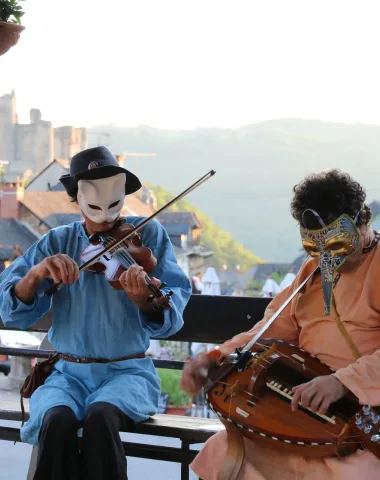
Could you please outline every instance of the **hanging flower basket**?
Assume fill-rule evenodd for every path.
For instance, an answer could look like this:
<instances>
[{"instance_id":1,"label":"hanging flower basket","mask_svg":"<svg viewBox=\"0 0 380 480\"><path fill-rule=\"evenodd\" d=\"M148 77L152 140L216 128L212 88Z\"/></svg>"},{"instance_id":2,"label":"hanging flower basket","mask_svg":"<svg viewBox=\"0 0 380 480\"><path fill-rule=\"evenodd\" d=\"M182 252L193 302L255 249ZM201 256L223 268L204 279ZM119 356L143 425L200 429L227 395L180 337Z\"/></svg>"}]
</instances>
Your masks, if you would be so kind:
<instances>
[{"instance_id":1,"label":"hanging flower basket","mask_svg":"<svg viewBox=\"0 0 380 480\"><path fill-rule=\"evenodd\" d=\"M20 38L20 34L25 28L24 26L17 24L0 21L0 56L6 53L9 49L17 44Z\"/></svg>"},{"instance_id":2,"label":"hanging flower basket","mask_svg":"<svg viewBox=\"0 0 380 480\"><path fill-rule=\"evenodd\" d=\"M20 37L20 33L26 28L21 25L21 18L23 17L24 13L20 4L23 0L0 0L0 56L6 53L11 48L17 44Z\"/></svg>"}]
</instances>

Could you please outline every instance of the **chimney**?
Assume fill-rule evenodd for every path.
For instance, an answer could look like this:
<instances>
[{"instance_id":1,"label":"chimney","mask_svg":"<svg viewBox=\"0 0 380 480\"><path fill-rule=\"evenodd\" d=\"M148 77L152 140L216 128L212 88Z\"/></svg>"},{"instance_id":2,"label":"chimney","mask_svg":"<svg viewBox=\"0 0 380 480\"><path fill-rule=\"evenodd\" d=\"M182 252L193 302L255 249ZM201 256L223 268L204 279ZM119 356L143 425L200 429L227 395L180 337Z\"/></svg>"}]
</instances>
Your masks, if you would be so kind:
<instances>
[{"instance_id":1,"label":"chimney","mask_svg":"<svg viewBox=\"0 0 380 480\"><path fill-rule=\"evenodd\" d=\"M0 187L0 218L4 219L7 218L14 218L18 219L20 216L20 205L19 201L23 199L24 190L21 183L19 181L14 183L3 183Z\"/></svg>"},{"instance_id":2,"label":"chimney","mask_svg":"<svg viewBox=\"0 0 380 480\"><path fill-rule=\"evenodd\" d=\"M124 168L124 164L125 154L120 154L115 156L118 163L120 167Z\"/></svg>"}]
</instances>

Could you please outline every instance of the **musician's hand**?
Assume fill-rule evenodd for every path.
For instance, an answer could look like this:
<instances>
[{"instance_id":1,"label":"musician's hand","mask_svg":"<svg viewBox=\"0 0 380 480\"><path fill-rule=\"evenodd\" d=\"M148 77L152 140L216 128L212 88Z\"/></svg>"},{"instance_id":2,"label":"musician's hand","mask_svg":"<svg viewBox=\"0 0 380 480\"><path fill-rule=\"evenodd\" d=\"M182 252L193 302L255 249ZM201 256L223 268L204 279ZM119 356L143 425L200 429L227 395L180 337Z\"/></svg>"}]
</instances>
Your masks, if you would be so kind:
<instances>
[{"instance_id":1,"label":"musician's hand","mask_svg":"<svg viewBox=\"0 0 380 480\"><path fill-rule=\"evenodd\" d=\"M301 405L321 414L325 414L327 411L330 405L340 399L348 393L348 389L333 375L327 375L318 377L304 384L298 385L292 389L293 395L291 406L294 412L297 408L300 401Z\"/></svg>"},{"instance_id":2,"label":"musician's hand","mask_svg":"<svg viewBox=\"0 0 380 480\"><path fill-rule=\"evenodd\" d=\"M63 254L59 254L49 257L47 257L41 262L31 269L31 273L36 280L41 281L45 279L53 279L55 283L60 283L61 280L63 284L72 284L74 281L79 280L79 269L77 263L67 255Z\"/></svg>"},{"instance_id":3,"label":"musician's hand","mask_svg":"<svg viewBox=\"0 0 380 480\"><path fill-rule=\"evenodd\" d=\"M193 359L186 363L184 367L181 379L181 388L185 391L191 394L197 393L204 385L206 381L209 369L212 365L216 365L216 361L211 358L205 354L199 354Z\"/></svg>"},{"instance_id":4,"label":"musician's hand","mask_svg":"<svg viewBox=\"0 0 380 480\"><path fill-rule=\"evenodd\" d=\"M119 280L127 295L140 309L145 310L149 310L149 302L147 305L147 297L151 294L146 281L147 275L141 266L137 265L133 265L120 276ZM161 281L155 278L151 278L151 283L159 288L161 284Z\"/></svg>"}]
</instances>

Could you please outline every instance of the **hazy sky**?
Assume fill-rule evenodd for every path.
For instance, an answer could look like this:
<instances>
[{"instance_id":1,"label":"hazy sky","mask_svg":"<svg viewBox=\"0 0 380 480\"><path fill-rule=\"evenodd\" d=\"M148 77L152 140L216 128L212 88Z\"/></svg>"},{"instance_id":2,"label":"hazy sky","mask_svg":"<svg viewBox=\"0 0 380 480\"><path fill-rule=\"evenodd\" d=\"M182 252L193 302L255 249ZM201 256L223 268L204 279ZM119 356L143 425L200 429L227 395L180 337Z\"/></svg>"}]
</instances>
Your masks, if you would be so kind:
<instances>
[{"instance_id":1,"label":"hazy sky","mask_svg":"<svg viewBox=\"0 0 380 480\"><path fill-rule=\"evenodd\" d=\"M267 119L283 117L316 118L335 121L380 123L380 70L379 63L380 31L379 24L380 2L360 0L246 0L106 0L26 0L24 23L26 27L17 46L0 58L0 94L16 89L20 121L28 121L30 107L40 108L44 119L52 120L55 126L72 124L76 126L113 123L130 126L143 123L162 128L194 128L198 126L234 127Z\"/></svg>"}]
</instances>

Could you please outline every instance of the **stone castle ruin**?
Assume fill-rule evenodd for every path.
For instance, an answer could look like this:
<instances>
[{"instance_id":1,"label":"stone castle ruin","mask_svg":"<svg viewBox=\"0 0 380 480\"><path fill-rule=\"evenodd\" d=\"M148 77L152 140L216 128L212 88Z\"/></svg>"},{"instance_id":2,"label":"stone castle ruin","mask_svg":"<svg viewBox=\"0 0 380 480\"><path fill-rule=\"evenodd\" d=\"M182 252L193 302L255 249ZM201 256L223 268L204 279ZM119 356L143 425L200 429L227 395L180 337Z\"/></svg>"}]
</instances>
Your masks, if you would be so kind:
<instances>
[{"instance_id":1,"label":"stone castle ruin","mask_svg":"<svg viewBox=\"0 0 380 480\"><path fill-rule=\"evenodd\" d=\"M0 96L0 168L5 170L5 180L9 182L15 181L17 177L22 178L27 170L33 176L46 167L54 159L69 159L78 152L88 147L87 128L75 128L71 126L63 126L53 129L52 122L43 120L40 110L34 108L30 110L30 124L20 124L18 121L15 92Z\"/></svg>"}]
</instances>

